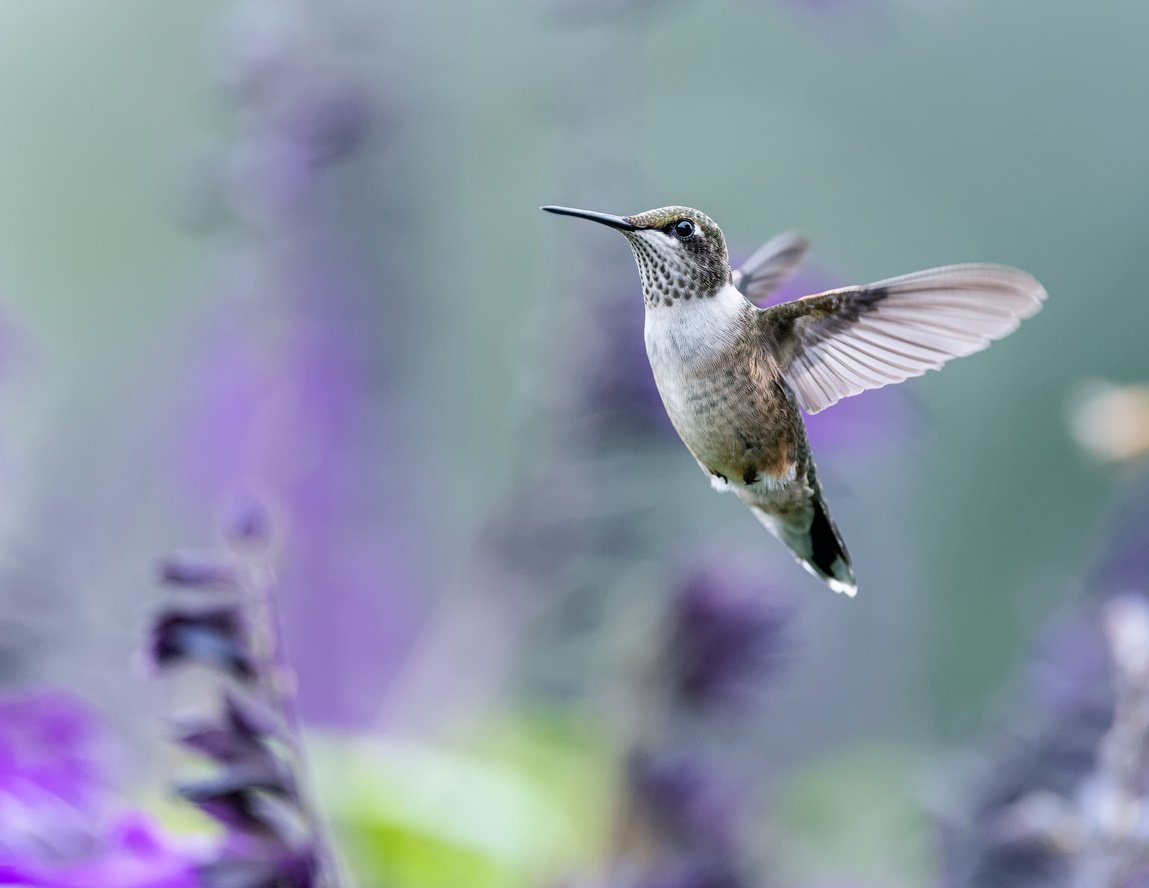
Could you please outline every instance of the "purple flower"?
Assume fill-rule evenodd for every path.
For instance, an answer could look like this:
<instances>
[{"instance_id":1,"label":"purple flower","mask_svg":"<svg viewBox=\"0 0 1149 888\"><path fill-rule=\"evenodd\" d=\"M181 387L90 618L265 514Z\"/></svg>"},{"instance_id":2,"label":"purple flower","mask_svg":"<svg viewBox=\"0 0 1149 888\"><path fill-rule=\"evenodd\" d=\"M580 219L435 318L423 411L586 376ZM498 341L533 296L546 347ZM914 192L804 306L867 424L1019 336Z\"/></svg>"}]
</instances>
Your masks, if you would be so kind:
<instances>
[{"instance_id":1,"label":"purple flower","mask_svg":"<svg viewBox=\"0 0 1149 888\"><path fill-rule=\"evenodd\" d=\"M633 264L617 262L608 264L602 288L597 288L596 303L586 313L584 321L592 326L578 341L581 349L570 362L575 365L566 374L574 386L574 417L586 426L587 432L596 439L612 439L624 435L660 438L669 443L675 441L676 437L656 387L646 354L643 335L644 315L636 279L632 288L619 288L616 282L607 286L606 279L630 280L634 277Z\"/></svg>"},{"instance_id":2,"label":"purple flower","mask_svg":"<svg viewBox=\"0 0 1149 888\"><path fill-rule=\"evenodd\" d=\"M305 851L299 852L284 851L280 848L262 850L252 848L246 856L238 852L200 868L198 874L202 888L311 888L316 885L317 863L313 855Z\"/></svg>"},{"instance_id":3,"label":"purple flower","mask_svg":"<svg viewBox=\"0 0 1149 888\"><path fill-rule=\"evenodd\" d=\"M47 692L0 700L0 883L45 888L194 888L197 856L162 834L143 813L116 809L97 753L103 738L90 711L80 701L59 693Z\"/></svg>"},{"instance_id":4,"label":"purple flower","mask_svg":"<svg viewBox=\"0 0 1149 888\"><path fill-rule=\"evenodd\" d=\"M249 762L261 761L269 754L264 739L273 735L276 729L273 719L269 714L256 713L251 703L242 702L234 693L224 693L224 715L219 723L197 723L188 725L178 739L182 745L217 762L231 765Z\"/></svg>"},{"instance_id":5,"label":"purple flower","mask_svg":"<svg viewBox=\"0 0 1149 888\"><path fill-rule=\"evenodd\" d=\"M785 659L786 647L783 635L788 616L772 599L768 588L729 567L712 564L691 573L677 594L672 606L671 624L666 653L669 684L673 697L684 705L701 709L750 707L757 703L771 676Z\"/></svg>"},{"instance_id":6,"label":"purple flower","mask_svg":"<svg viewBox=\"0 0 1149 888\"><path fill-rule=\"evenodd\" d=\"M371 724L425 611L420 591L409 578L414 569L397 490L409 482L395 467L404 465L398 427L388 422L387 354L377 346L390 318L389 283L370 276L378 271L376 250L362 247L380 234L364 230L363 202L373 200L374 179L356 177L369 164L377 108L365 86L316 52L307 17L243 6L229 21L233 39L223 58L239 135L219 164L224 196L234 223L238 258L226 269L215 312L196 339L200 352L181 420L186 431L179 469L196 504L243 488L263 491L283 517L279 596L286 639L299 679L299 709L306 719L345 726ZM357 197L353 202L328 200L330 189L351 184Z\"/></svg>"},{"instance_id":7,"label":"purple flower","mask_svg":"<svg viewBox=\"0 0 1149 888\"><path fill-rule=\"evenodd\" d=\"M700 855L683 857L662 865L636 881L634 888L749 888L753 883L745 878L734 869L728 859Z\"/></svg>"},{"instance_id":8,"label":"purple flower","mask_svg":"<svg viewBox=\"0 0 1149 888\"><path fill-rule=\"evenodd\" d=\"M1038 640L1035 656L1029 666L1029 678L1036 703L1047 711L1062 711L1077 708L1093 698L1108 700L1111 689L1112 663L1099 627L1084 620L1079 615L1073 619L1065 619L1049 627Z\"/></svg>"},{"instance_id":9,"label":"purple flower","mask_svg":"<svg viewBox=\"0 0 1149 888\"><path fill-rule=\"evenodd\" d=\"M989 888L1000 885L1045 888L1081 883L1081 867L1098 862L1122 869L1122 860L1144 855L1144 846L1130 845L1132 838L1094 839L1105 833L1105 811L1117 804L1144 804L1145 777L1137 760L1143 753L1115 755L1115 738L1140 749L1140 738L1130 729L1143 723L1143 714L1133 712L1144 698L1143 675L1125 675L1131 662L1140 670L1149 611L1145 596L1149 574L1146 560L1145 489L1135 490L1122 507L1111 544L1092 579L1093 603L1045 634L1032 670L1035 706L1027 721L1013 727L1013 739L997 756L970 801L969 815L962 822L949 824L943 833L946 888ZM1132 778L1124 769L1138 771Z\"/></svg>"},{"instance_id":10,"label":"purple flower","mask_svg":"<svg viewBox=\"0 0 1149 888\"><path fill-rule=\"evenodd\" d=\"M223 772L214 778L178 787L180 795L210 816L233 831L249 836L267 837L273 840L286 840L288 837L281 828L276 809L266 797L265 793L280 794L288 789L279 777L261 769L253 771L235 769Z\"/></svg>"},{"instance_id":11,"label":"purple flower","mask_svg":"<svg viewBox=\"0 0 1149 888\"><path fill-rule=\"evenodd\" d=\"M72 807L86 809L94 805L104 792L103 775L93 755L98 733L92 715L73 698L56 691L0 699L0 790L9 801L20 800L31 802L44 795ZM0 830L0 848L6 839Z\"/></svg>"},{"instance_id":12,"label":"purple flower","mask_svg":"<svg viewBox=\"0 0 1149 888\"><path fill-rule=\"evenodd\" d=\"M233 565L210 558L205 558L188 555L177 555L165 559L160 565L160 576L162 581L180 587L199 589L235 589L237 582L236 572Z\"/></svg>"},{"instance_id":13,"label":"purple flower","mask_svg":"<svg viewBox=\"0 0 1149 888\"><path fill-rule=\"evenodd\" d=\"M172 609L163 613L155 622L151 642L151 655L158 666L165 667L191 660L207 662L243 681L251 680L255 675L255 668L245 640L245 629L242 615L238 608L226 606L197 610Z\"/></svg>"},{"instance_id":14,"label":"purple flower","mask_svg":"<svg viewBox=\"0 0 1149 888\"><path fill-rule=\"evenodd\" d=\"M309 80L296 78L295 82L288 82L274 102L269 104L258 128L249 133L232 156L231 177L239 188L236 193L236 208L242 217L256 224L278 226L286 219L307 213L323 174L330 166L352 155L362 143L368 130L371 109L365 93L354 84L330 79Z\"/></svg>"},{"instance_id":15,"label":"purple flower","mask_svg":"<svg viewBox=\"0 0 1149 888\"><path fill-rule=\"evenodd\" d=\"M1111 520L1108 541L1092 580L1092 586L1103 595L1120 594L1134 589L1149 594L1149 480L1142 479L1130 486L1119 503Z\"/></svg>"},{"instance_id":16,"label":"purple flower","mask_svg":"<svg viewBox=\"0 0 1149 888\"><path fill-rule=\"evenodd\" d=\"M195 863L187 853L174 846L143 815L129 814L116 820L83 856L65 860L51 860L0 853L0 884L22 886L26 888L183 888L197 888L200 884Z\"/></svg>"},{"instance_id":17,"label":"purple flower","mask_svg":"<svg viewBox=\"0 0 1149 888\"><path fill-rule=\"evenodd\" d=\"M220 677L221 711L185 721L178 739L187 748L211 760L218 766L211 776L177 787L181 796L226 828L226 840L211 861L200 868L201 885L247 888L314 885L322 872L333 886L337 877L321 822L301 783L304 764L291 689L295 684L282 650L268 559L271 550L267 515L257 503L249 502L226 517L224 537L231 550L204 563L232 564L231 582L214 586L216 597L225 603L191 609L171 608L159 612L148 643L153 659L163 667L197 664L216 671ZM181 594L180 584L165 583L169 595ZM212 586L192 584L200 592ZM189 572L196 581L203 571Z\"/></svg>"},{"instance_id":18,"label":"purple flower","mask_svg":"<svg viewBox=\"0 0 1149 888\"><path fill-rule=\"evenodd\" d=\"M1005 885L1027 888L1051 888L1067 883L1072 864L1043 832L1026 824L1034 818L1026 807L1034 798L1074 798L1096 765L1099 745L1112 723L1114 707L1112 671L1100 629L1084 620L1057 627L1039 647L1040 653L1032 673L1039 708L1030 714L1030 723L1014 726L1013 737L977 786L967 821L943 829L945 888L988 888Z\"/></svg>"},{"instance_id":19,"label":"purple flower","mask_svg":"<svg viewBox=\"0 0 1149 888\"><path fill-rule=\"evenodd\" d=\"M708 743L754 730L759 722L742 717L752 711L784 657L786 646L782 639L788 616L763 585L730 567L728 562L716 562L691 572L671 601L667 633L656 674L666 692L655 696L636 750L631 755L626 783L630 815L625 824L624 845L640 848L641 861L618 860L619 884L640 888L737 888L745 884L742 840L754 781Z\"/></svg>"},{"instance_id":20,"label":"purple flower","mask_svg":"<svg viewBox=\"0 0 1149 888\"><path fill-rule=\"evenodd\" d=\"M641 808L645 819L669 846L682 851L688 850L718 854L727 852L734 847L736 830L744 805L743 793L730 779L723 776L716 763L696 753L656 754L640 751L632 756L628 775L631 793Z\"/></svg>"}]
</instances>

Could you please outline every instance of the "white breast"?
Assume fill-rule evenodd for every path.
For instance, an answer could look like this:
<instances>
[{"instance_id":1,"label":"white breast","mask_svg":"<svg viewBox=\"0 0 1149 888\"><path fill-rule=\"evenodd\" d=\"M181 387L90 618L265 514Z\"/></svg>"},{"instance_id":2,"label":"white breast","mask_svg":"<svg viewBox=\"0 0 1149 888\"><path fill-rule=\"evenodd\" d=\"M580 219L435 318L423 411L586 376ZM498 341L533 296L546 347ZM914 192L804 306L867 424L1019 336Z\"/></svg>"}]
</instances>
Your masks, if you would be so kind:
<instances>
[{"instance_id":1,"label":"white breast","mask_svg":"<svg viewBox=\"0 0 1149 888\"><path fill-rule=\"evenodd\" d=\"M686 300L677 299L670 305L647 306L645 320L645 339L648 356L657 387L672 423L689 448L698 456L701 451L699 439L708 436L707 420L697 414L695 402L699 391L712 388L713 381L705 378L713 372L714 362L732 346L745 319L745 313L754 309L734 287L728 285L711 298Z\"/></svg>"},{"instance_id":2,"label":"white breast","mask_svg":"<svg viewBox=\"0 0 1149 888\"><path fill-rule=\"evenodd\" d=\"M744 316L750 305L738 290L728 283L712 297L703 299L677 300L671 305L648 306L646 310L644 334L647 353L655 376L661 388L663 381L689 374L691 369L707 363L730 348L738 334Z\"/></svg>"}]
</instances>

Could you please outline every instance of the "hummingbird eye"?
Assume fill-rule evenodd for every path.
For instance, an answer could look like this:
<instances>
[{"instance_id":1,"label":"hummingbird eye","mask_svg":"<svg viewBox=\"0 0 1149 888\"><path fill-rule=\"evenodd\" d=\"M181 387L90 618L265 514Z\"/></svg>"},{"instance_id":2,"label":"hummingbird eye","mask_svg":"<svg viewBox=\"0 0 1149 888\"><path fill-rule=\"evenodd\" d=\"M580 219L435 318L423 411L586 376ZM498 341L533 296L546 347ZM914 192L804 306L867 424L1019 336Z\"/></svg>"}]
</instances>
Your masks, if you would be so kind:
<instances>
[{"instance_id":1,"label":"hummingbird eye","mask_svg":"<svg viewBox=\"0 0 1149 888\"><path fill-rule=\"evenodd\" d=\"M679 219L673 226L673 231L675 235L681 239L687 239L695 233L695 226L693 222L687 219Z\"/></svg>"}]
</instances>

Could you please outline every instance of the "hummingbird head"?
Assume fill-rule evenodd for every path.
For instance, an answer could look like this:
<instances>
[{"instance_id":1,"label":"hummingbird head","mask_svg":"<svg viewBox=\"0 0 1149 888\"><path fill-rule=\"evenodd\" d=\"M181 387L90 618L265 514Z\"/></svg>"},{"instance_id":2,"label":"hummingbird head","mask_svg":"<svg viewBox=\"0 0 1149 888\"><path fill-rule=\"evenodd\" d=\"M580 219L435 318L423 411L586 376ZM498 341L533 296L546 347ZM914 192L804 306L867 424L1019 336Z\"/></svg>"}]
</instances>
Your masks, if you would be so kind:
<instances>
[{"instance_id":1,"label":"hummingbird head","mask_svg":"<svg viewBox=\"0 0 1149 888\"><path fill-rule=\"evenodd\" d=\"M635 256L643 286L644 298L648 307L670 306L680 301L709 297L732 280L724 234L714 221L698 210L680 206L672 206L651 210L632 216L620 216L555 206L541 208L550 212L590 219L620 230L629 241Z\"/></svg>"}]
</instances>

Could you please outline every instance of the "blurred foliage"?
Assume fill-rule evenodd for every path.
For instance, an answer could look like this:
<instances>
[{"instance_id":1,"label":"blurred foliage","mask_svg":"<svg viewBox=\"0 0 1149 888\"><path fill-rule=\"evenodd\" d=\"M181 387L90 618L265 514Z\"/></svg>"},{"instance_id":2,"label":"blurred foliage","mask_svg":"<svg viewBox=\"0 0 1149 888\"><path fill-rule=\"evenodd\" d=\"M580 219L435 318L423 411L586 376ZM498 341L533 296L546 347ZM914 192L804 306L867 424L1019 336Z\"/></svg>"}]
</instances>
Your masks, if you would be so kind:
<instances>
[{"instance_id":1,"label":"blurred foliage","mask_svg":"<svg viewBox=\"0 0 1149 888\"><path fill-rule=\"evenodd\" d=\"M446 747L425 743L328 737L313 744L317 780L359 885L389 884L425 888L463 884L482 886L524 886L546 884L580 869L581 863L601 850L602 828L611 813L610 752L593 732L572 725L564 714L523 714L490 729L469 748Z\"/></svg>"},{"instance_id":2,"label":"blurred foliage","mask_svg":"<svg viewBox=\"0 0 1149 888\"><path fill-rule=\"evenodd\" d=\"M919 796L921 767L916 751L873 747L855 748L788 777L778 792L776 807L778 826L786 840L784 853L777 855L783 871L794 884L819 884L818 879L831 879L847 871L860 884L913 887L930 884L934 868L932 858L932 824Z\"/></svg>"}]
</instances>

